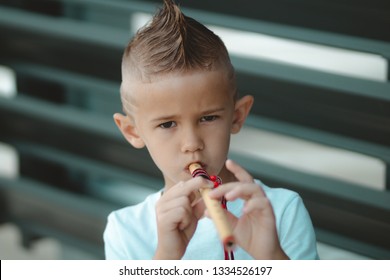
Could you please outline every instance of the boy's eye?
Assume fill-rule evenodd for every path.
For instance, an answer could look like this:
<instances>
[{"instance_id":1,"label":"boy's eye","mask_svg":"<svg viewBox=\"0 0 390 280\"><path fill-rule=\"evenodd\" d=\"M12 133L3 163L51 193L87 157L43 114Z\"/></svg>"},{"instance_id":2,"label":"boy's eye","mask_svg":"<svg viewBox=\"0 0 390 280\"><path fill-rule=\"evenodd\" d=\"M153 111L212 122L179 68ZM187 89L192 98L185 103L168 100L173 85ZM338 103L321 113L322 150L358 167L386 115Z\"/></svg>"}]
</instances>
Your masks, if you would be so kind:
<instances>
[{"instance_id":1,"label":"boy's eye","mask_svg":"<svg viewBox=\"0 0 390 280\"><path fill-rule=\"evenodd\" d=\"M202 122L208 122L213 121L217 119L217 116L213 115L209 116L204 116L199 120Z\"/></svg>"},{"instance_id":2,"label":"boy's eye","mask_svg":"<svg viewBox=\"0 0 390 280\"><path fill-rule=\"evenodd\" d=\"M172 128L176 126L176 123L173 121L169 121L164 123L163 123L159 125L159 127L165 129Z\"/></svg>"}]
</instances>

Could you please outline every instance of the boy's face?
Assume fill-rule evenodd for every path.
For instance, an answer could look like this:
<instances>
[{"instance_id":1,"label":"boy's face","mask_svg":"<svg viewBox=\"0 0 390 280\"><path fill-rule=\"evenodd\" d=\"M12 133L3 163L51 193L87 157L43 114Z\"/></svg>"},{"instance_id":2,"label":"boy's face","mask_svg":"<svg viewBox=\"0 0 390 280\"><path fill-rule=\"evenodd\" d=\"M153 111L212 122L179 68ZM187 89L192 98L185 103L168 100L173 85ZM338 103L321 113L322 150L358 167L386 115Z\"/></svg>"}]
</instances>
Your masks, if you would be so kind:
<instances>
[{"instance_id":1,"label":"boy's face","mask_svg":"<svg viewBox=\"0 0 390 280\"><path fill-rule=\"evenodd\" d=\"M133 83L125 90L133 94L134 105L131 110L131 115L120 121L116 120L119 127L127 139L134 147L139 148L146 146L153 160L163 174L165 181L165 187L170 187L179 182L190 179L191 175L188 169L189 164L196 162L200 163L210 175L219 175L223 179L229 179L228 174L224 164L227 157L231 133L237 133L242 126L240 113L236 106L241 103L234 100L234 92L226 74L220 70L210 72L196 72L183 75L176 75L164 76L151 83ZM252 98L249 102L249 110L252 103Z\"/></svg>"}]
</instances>

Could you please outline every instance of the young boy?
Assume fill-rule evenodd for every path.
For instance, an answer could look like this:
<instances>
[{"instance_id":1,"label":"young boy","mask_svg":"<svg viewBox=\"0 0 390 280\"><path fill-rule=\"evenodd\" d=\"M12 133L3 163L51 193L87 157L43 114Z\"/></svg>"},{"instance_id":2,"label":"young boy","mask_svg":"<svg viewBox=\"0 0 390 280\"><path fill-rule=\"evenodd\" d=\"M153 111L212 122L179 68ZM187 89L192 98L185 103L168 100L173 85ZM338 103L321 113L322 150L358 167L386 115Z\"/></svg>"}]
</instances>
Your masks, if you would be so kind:
<instances>
[{"instance_id":1,"label":"young boy","mask_svg":"<svg viewBox=\"0 0 390 280\"><path fill-rule=\"evenodd\" d=\"M104 235L106 259L223 259L224 252L212 220L208 218L203 201L194 200L194 194L201 188L212 184L202 177L192 178L189 169L191 163L198 163L211 175L218 175L224 183L211 191L210 198L221 199L224 195L228 203L227 216L232 226L237 245L234 255L235 259L318 259L315 236L310 218L300 198L296 193L283 189L271 189L254 179L241 167L227 158L231 134L239 132L254 102L251 96L238 97L235 81L235 73L227 51L221 39L197 21L184 15L172 0L165 0L163 8L154 17L151 22L137 33L125 50L122 63L122 75L121 96L125 115L114 114L115 122L127 141L135 148L147 148L153 160L162 173L165 183L163 190L149 196L142 203L116 211L110 214Z\"/></svg>"}]
</instances>

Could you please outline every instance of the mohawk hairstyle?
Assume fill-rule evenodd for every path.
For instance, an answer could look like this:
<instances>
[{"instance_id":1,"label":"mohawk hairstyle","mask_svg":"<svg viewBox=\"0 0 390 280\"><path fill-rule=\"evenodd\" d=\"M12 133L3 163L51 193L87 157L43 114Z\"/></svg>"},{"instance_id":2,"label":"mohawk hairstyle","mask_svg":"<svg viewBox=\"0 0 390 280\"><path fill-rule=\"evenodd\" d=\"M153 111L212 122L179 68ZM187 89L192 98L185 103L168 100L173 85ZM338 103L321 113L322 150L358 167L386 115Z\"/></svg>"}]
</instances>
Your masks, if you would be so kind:
<instances>
[{"instance_id":1,"label":"mohawk hairstyle","mask_svg":"<svg viewBox=\"0 0 390 280\"><path fill-rule=\"evenodd\" d=\"M229 74L230 78L234 76L234 70L229 57L228 52L224 44L220 38L202 24L195 20L183 14L179 7L175 4L173 0L164 0L164 6L154 16L150 23L139 30L130 42L125 50L122 61L122 81L126 78L135 79L144 82L150 82L157 76L172 73L183 73L196 70L204 70L209 71L214 70L219 67L225 68Z\"/></svg>"}]
</instances>

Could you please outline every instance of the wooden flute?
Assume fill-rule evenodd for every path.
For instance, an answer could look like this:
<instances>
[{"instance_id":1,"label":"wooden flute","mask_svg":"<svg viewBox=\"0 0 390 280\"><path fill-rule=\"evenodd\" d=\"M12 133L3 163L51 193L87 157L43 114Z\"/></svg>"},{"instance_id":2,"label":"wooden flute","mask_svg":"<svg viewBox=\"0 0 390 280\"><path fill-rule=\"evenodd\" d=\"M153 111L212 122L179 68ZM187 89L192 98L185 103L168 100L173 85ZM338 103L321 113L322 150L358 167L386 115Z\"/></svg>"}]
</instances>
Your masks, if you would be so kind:
<instances>
[{"instance_id":1,"label":"wooden flute","mask_svg":"<svg viewBox=\"0 0 390 280\"><path fill-rule=\"evenodd\" d=\"M202 197L209 214L215 225L219 235L225 249L229 251L233 250L235 242L232 229L227 219L225 211L222 207L220 201L210 198L208 193L212 189L208 188L201 188L200 193ZM201 176L209 180L210 180L210 177L200 164L196 163L192 163L189 167L189 171L193 177Z\"/></svg>"}]
</instances>

